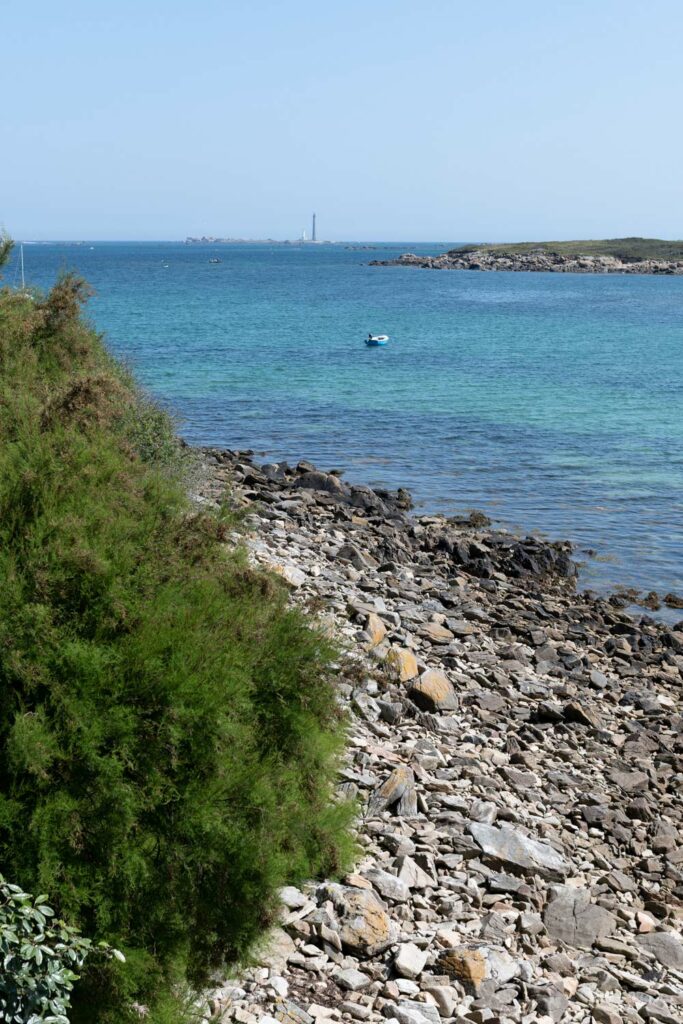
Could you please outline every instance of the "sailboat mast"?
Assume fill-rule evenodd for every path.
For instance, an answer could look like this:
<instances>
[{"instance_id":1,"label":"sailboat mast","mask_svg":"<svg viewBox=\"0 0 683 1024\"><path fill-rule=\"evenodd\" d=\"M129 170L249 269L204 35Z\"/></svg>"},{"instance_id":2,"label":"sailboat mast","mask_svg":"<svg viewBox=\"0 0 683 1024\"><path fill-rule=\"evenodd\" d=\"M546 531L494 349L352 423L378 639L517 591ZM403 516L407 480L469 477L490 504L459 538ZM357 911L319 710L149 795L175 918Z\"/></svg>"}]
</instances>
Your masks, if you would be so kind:
<instances>
[{"instance_id":1,"label":"sailboat mast","mask_svg":"<svg viewBox=\"0 0 683 1024\"><path fill-rule=\"evenodd\" d=\"M25 288L24 263L23 243L20 246L20 256L21 276L21 280L22 292Z\"/></svg>"}]
</instances>

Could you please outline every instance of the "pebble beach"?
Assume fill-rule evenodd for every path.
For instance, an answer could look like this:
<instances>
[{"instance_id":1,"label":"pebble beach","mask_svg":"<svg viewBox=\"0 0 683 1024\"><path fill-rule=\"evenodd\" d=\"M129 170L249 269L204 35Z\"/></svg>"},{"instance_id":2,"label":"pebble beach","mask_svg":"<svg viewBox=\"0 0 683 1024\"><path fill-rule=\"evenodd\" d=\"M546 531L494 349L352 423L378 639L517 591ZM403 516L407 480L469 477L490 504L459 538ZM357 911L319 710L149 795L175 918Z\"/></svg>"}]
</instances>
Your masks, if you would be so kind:
<instances>
[{"instance_id":1,"label":"pebble beach","mask_svg":"<svg viewBox=\"0 0 683 1024\"><path fill-rule=\"evenodd\" d=\"M597 598L578 592L571 546L492 530L485 517L412 516L409 493L351 484L308 463L258 465L249 453L204 448L197 502L216 503L229 485L232 500L245 511L250 558L284 578L294 602L312 611L342 644L338 692L349 721L347 753L339 780L339 797L357 800L360 857L351 875L283 890L280 920L255 965L209 992L207 1016L242 1024L316 1024L327 1020L404 1024L615 1024L647 1021L675 1024L683 1018L683 740L682 735L683 621L671 624L629 615L618 596Z\"/></svg>"}]
</instances>

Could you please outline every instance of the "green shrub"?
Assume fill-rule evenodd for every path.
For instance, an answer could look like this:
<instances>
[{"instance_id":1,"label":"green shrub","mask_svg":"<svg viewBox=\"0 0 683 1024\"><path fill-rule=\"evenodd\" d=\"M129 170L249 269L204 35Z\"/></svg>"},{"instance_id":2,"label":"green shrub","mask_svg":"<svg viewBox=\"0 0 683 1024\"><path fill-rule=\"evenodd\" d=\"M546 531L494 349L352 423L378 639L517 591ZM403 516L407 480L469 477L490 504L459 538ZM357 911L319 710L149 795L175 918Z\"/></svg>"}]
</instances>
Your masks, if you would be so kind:
<instances>
[{"instance_id":1,"label":"green shrub","mask_svg":"<svg viewBox=\"0 0 683 1024\"><path fill-rule=\"evenodd\" d=\"M0 862L8 875L31 891L48 891L60 916L94 940L107 939L125 952L127 962L87 969L74 994L74 1018L95 1022L132 1020L132 1000L149 1006L148 1021L167 1019L161 1008L188 981L199 986L214 966L242 958L273 916L278 886L323 872L335 872L348 858L350 808L332 800L332 785L343 735L331 667L334 652L322 634L288 604L282 583L249 567L242 551L227 547L227 515L199 513L190 506L171 452L169 420L144 400L77 313L86 289L69 276L38 302L6 292L0 296Z\"/></svg>"},{"instance_id":2,"label":"green shrub","mask_svg":"<svg viewBox=\"0 0 683 1024\"><path fill-rule=\"evenodd\" d=\"M45 903L46 896L31 897L17 886L9 884L0 876L0 1019L8 1024L68 1024L67 1014L72 989L85 960L93 951L91 942L61 921L55 920L53 909ZM122 954L101 943L94 952L101 960L113 957L123 961Z\"/></svg>"}]
</instances>

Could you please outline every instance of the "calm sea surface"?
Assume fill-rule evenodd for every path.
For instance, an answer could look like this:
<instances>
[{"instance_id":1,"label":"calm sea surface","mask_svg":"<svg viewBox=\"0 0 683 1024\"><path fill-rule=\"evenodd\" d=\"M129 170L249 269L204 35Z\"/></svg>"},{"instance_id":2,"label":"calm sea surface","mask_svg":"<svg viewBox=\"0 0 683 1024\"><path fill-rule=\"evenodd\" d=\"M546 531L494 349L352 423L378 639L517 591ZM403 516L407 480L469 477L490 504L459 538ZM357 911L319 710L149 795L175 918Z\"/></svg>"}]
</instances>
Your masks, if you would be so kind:
<instances>
[{"instance_id":1,"label":"calm sea surface","mask_svg":"<svg viewBox=\"0 0 683 1024\"><path fill-rule=\"evenodd\" d=\"M619 585L683 592L683 278L420 271L407 268L370 268L367 261L407 251L443 252L444 244L382 246L380 251L351 251L342 246L187 246L180 244L97 244L29 245L24 247L27 281L47 288L62 268L79 270L98 290L89 312L116 352L132 363L144 385L181 415L183 435L192 442L256 449L265 459L308 459L324 467L343 467L351 480L411 489L420 509L453 512L480 507L505 527L575 540L584 559L583 584L604 591ZM367 349L362 340L369 330L392 336L386 349ZM16 283L16 259L5 274L6 283Z\"/></svg>"}]
</instances>

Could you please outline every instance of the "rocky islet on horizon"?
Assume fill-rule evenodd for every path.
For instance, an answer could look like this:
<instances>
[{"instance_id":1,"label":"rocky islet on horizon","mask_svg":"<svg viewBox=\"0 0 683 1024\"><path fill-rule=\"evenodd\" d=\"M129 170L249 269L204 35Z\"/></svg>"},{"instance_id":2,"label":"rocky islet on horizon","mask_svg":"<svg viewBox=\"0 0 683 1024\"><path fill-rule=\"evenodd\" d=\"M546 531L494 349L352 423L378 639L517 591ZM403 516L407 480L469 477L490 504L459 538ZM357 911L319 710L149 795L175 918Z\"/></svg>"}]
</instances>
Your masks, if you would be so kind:
<instances>
[{"instance_id":1,"label":"rocky islet on horizon","mask_svg":"<svg viewBox=\"0 0 683 1024\"><path fill-rule=\"evenodd\" d=\"M353 486L306 463L256 465L249 452L203 451L205 478L196 500L217 502L227 483L248 517L250 557L284 577L296 602L317 612L348 649L340 669L339 695L350 721L348 750L340 781L340 795L357 798L362 859L347 878L283 889L281 919L257 965L210 992L210 1013L241 1024L315 1024L337 1020L397 1024L622 1024L675 1024L683 1018L683 770L683 621L672 627L625 613L621 600L577 594L570 546L492 531L483 517L411 516L409 494Z\"/></svg>"},{"instance_id":2,"label":"rocky islet on horizon","mask_svg":"<svg viewBox=\"0 0 683 1024\"><path fill-rule=\"evenodd\" d=\"M491 252L484 249L468 251L455 249L436 256L420 255L406 253L395 259L370 261L369 266L401 266L437 270L456 270L529 272L622 274L641 275L683 275L683 260L671 260L649 259L626 261L610 255L565 255L540 249L536 252L520 253Z\"/></svg>"}]
</instances>

